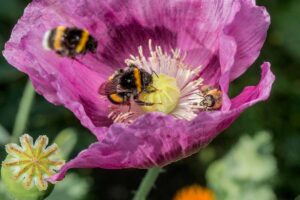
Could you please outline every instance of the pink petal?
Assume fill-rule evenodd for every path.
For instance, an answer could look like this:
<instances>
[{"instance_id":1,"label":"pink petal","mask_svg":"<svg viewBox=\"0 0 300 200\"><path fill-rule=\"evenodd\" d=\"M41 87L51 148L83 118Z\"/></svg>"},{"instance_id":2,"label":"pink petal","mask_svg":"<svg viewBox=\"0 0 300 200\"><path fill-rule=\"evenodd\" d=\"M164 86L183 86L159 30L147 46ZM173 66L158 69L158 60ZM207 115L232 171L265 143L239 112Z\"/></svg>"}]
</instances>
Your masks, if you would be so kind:
<instances>
[{"instance_id":1,"label":"pink petal","mask_svg":"<svg viewBox=\"0 0 300 200\"><path fill-rule=\"evenodd\" d=\"M10 40L6 43L4 52L3 53L9 63L28 75L32 81L38 93L42 94L48 101L59 105L63 105L71 110L80 120L82 124L92 130L96 130L96 126L111 124L111 121L107 119L107 102L100 98L97 94L98 88L105 78L113 72L110 68L104 67L101 74L77 61L72 59L59 57L55 53L46 51L42 48L42 42L43 34L49 29L58 25L74 25L61 11L56 5L58 1L53 2L53 4L46 6L46 1L35 1L26 8L24 15L19 21L14 29ZM94 66L101 67L101 63L95 61ZM76 25L82 27L79 21Z\"/></svg>"},{"instance_id":2,"label":"pink petal","mask_svg":"<svg viewBox=\"0 0 300 200\"><path fill-rule=\"evenodd\" d=\"M167 0L163 1L159 0L131 0L127 1L114 1L114 9L118 11L118 15L124 16L112 21L107 26L111 27L108 39L104 45L106 48L102 54L103 60L112 66L120 66L123 62L130 54L137 55L137 46L142 46L144 50L148 48L148 40L151 39L154 46L159 45L164 49L168 51L172 48L178 48L187 53L186 62L193 66L206 65L217 49L218 40L218 36L225 26L230 23L238 10L240 4L236 1L232 0L225 1L221 0L214 0L210 1L202 0L191 0L181 1ZM109 16L113 16L114 20L116 14L112 12Z\"/></svg>"},{"instance_id":3,"label":"pink petal","mask_svg":"<svg viewBox=\"0 0 300 200\"><path fill-rule=\"evenodd\" d=\"M83 151L75 158L62 167L60 172L49 180L53 182L63 179L67 171L72 168L107 168L111 169L128 168L148 168L156 166L163 166L188 156L198 151L210 142L216 136L226 128L248 107L260 101L266 100L270 93L273 82L275 78L270 69L269 63L262 64L262 73L261 80L258 85L246 88L240 95L233 99L232 104L232 108L228 111L205 112L201 113L193 121L189 122L181 120L177 120L171 117L156 113L144 115L128 127L120 124L115 124L105 131L105 139L91 145L88 149Z\"/></svg>"},{"instance_id":4,"label":"pink petal","mask_svg":"<svg viewBox=\"0 0 300 200\"><path fill-rule=\"evenodd\" d=\"M243 109L251 106L257 103L259 95L265 97L260 99L262 100L267 100L269 96L270 92L271 91L264 89L267 88L271 89L271 87L274 81L275 81L275 77L272 73L270 69L270 63L266 62L262 64L262 77L260 83L256 86L249 86L244 89L237 97L233 98L231 102L232 108L233 109L238 109L243 108Z\"/></svg>"},{"instance_id":5,"label":"pink petal","mask_svg":"<svg viewBox=\"0 0 300 200\"><path fill-rule=\"evenodd\" d=\"M232 80L238 77L242 74L252 65L259 55L262 47L265 41L270 23L270 17L268 13L264 7L259 7L255 5L255 1L251 0L246 0L242 2L240 11L237 14L233 22L225 28L224 33L225 34L233 38L236 43L237 47L237 52L234 57L235 61L233 66L231 70L231 74L230 79Z\"/></svg>"},{"instance_id":6,"label":"pink petal","mask_svg":"<svg viewBox=\"0 0 300 200\"><path fill-rule=\"evenodd\" d=\"M238 77L245 72L258 57L266 37L270 22L270 18L264 7L257 7L254 0L245 0L243 1L239 1L241 4L239 10L236 14L232 22L225 26L220 35L217 46L218 46L218 51L210 60L201 73L201 76L207 84L218 85L218 82L223 73L231 70L228 82ZM228 86L225 89L227 92Z\"/></svg>"},{"instance_id":7,"label":"pink petal","mask_svg":"<svg viewBox=\"0 0 300 200\"><path fill-rule=\"evenodd\" d=\"M10 40L6 43L4 55L10 64L29 75L37 91L51 102L69 108L80 120L82 124L97 134L98 127L108 125L112 122L107 119L107 103L97 95L98 86L117 68L124 67L124 61L131 54L137 54L137 47L141 45L148 49L148 40L153 39L153 45L161 45L164 49L177 48L187 52L187 62L191 64L206 64L217 50L218 36L225 26L232 21L239 7L239 2L232 0L225 1L221 0L208 1L204 0L194 0L180 1L168 0L164 1L158 0L151 1L145 0L130 0L126 1L118 0L99 1L89 0L71 0L67 1L45 0L34 0L26 9L23 16L14 29ZM41 46L43 34L48 30L59 25L72 26L86 28L98 40L99 44L96 55L87 54L74 60L59 57L53 52L45 51Z\"/></svg>"}]
</instances>

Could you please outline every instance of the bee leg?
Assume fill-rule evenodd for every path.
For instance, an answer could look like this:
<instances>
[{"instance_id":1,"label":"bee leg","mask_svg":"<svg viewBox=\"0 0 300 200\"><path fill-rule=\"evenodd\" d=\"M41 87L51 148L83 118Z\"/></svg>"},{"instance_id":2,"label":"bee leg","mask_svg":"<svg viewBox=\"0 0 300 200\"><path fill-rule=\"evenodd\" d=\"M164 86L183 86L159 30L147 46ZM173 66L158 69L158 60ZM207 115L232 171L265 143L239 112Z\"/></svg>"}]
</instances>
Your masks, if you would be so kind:
<instances>
[{"instance_id":1,"label":"bee leg","mask_svg":"<svg viewBox=\"0 0 300 200\"><path fill-rule=\"evenodd\" d=\"M151 106L155 104L156 103L145 102L137 99L133 101L135 101L135 103L136 103L140 106Z\"/></svg>"},{"instance_id":2,"label":"bee leg","mask_svg":"<svg viewBox=\"0 0 300 200\"><path fill-rule=\"evenodd\" d=\"M143 92L148 94L156 92L158 90L155 88L151 88L153 89L145 89Z\"/></svg>"},{"instance_id":3,"label":"bee leg","mask_svg":"<svg viewBox=\"0 0 300 200\"><path fill-rule=\"evenodd\" d=\"M77 54L75 50L70 50L68 53L68 54L71 59L75 59L75 58Z\"/></svg>"},{"instance_id":4,"label":"bee leg","mask_svg":"<svg viewBox=\"0 0 300 200\"><path fill-rule=\"evenodd\" d=\"M158 74L151 68L151 73L152 77L154 73L156 77L159 78Z\"/></svg>"},{"instance_id":5,"label":"bee leg","mask_svg":"<svg viewBox=\"0 0 300 200\"><path fill-rule=\"evenodd\" d=\"M57 54L63 57L66 55L65 51L59 50L55 52L57 53Z\"/></svg>"},{"instance_id":6,"label":"bee leg","mask_svg":"<svg viewBox=\"0 0 300 200\"><path fill-rule=\"evenodd\" d=\"M70 57L72 58L72 54L70 54L70 51L66 50L59 50L55 52L57 53L57 54L63 57L67 57L65 56Z\"/></svg>"},{"instance_id":7,"label":"bee leg","mask_svg":"<svg viewBox=\"0 0 300 200\"><path fill-rule=\"evenodd\" d=\"M145 89L144 88L143 92L148 94L156 92L158 89L151 85L147 88L146 86ZM150 87L152 88L149 88Z\"/></svg>"},{"instance_id":8,"label":"bee leg","mask_svg":"<svg viewBox=\"0 0 300 200\"><path fill-rule=\"evenodd\" d=\"M138 98L140 96L136 95L135 95L133 99L134 99L134 102L140 106L151 106L155 104L155 103L146 102L142 101Z\"/></svg>"},{"instance_id":9,"label":"bee leg","mask_svg":"<svg viewBox=\"0 0 300 200\"><path fill-rule=\"evenodd\" d=\"M131 104L129 103L127 104L128 108L128 112L132 111L131 110Z\"/></svg>"},{"instance_id":10,"label":"bee leg","mask_svg":"<svg viewBox=\"0 0 300 200\"><path fill-rule=\"evenodd\" d=\"M124 73L124 69L118 69L116 73L116 75L119 75Z\"/></svg>"}]
</instances>

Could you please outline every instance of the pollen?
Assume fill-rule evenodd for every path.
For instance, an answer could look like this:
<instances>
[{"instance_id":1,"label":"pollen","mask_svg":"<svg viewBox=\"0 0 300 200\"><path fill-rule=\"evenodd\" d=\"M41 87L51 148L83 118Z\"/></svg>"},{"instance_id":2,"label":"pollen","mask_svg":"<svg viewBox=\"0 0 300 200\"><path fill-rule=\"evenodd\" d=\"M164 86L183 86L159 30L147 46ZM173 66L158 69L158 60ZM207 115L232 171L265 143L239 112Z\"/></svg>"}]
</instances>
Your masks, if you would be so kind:
<instances>
[{"instance_id":1,"label":"pollen","mask_svg":"<svg viewBox=\"0 0 300 200\"><path fill-rule=\"evenodd\" d=\"M180 89L177 85L177 82L175 78L167 75L165 74L160 74L156 76L154 74L153 79L153 83L151 87L155 89L155 91L150 93L142 93L141 98L144 102L146 102L155 103L151 106L143 106L142 110L149 112L154 112L154 111L166 113L167 114L173 111L176 107L180 98Z\"/></svg>"},{"instance_id":2,"label":"pollen","mask_svg":"<svg viewBox=\"0 0 300 200\"><path fill-rule=\"evenodd\" d=\"M214 195L212 191L208 189L200 187L199 185L193 185L184 188L178 191L173 199L174 200L215 200L215 199Z\"/></svg>"},{"instance_id":3,"label":"pollen","mask_svg":"<svg viewBox=\"0 0 300 200\"><path fill-rule=\"evenodd\" d=\"M182 119L190 121L194 119L199 112L215 110L216 109L208 109L205 103L207 102L206 95L201 89L203 85L204 80L200 77L201 65L197 66L191 66L185 61L186 53L182 53L181 49L164 49L160 46L153 46L150 39L148 49L141 46L138 49L138 55L131 55L125 62L127 66L134 65L147 72L152 74L152 82L147 90L139 92L139 100L148 104L146 105L139 105L132 102L129 110L128 107L111 105L109 109L109 118L115 122L129 124L131 123L140 116L148 112L162 112L178 119Z\"/></svg>"},{"instance_id":4,"label":"pollen","mask_svg":"<svg viewBox=\"0 0 300 200\"><path fill-rule=\"evenodd\" d=\"M39 136L37 140L33 144L33 138L27 134L25 134L20 137L21 146L13 143L5 145L5 147L8 154L7 158L2 163L2 167L6 168L10 170L15 180L21 182L24 188L28 190L35 186L41 191L47 190L48 184L45 179L55 174L61 167L65 163L58 154L59 150L57 145L53 144L47 147L49 141L47 136Z\"/></svg>"},{"instance_id":5,"label":"pollen","mask_svg":"<svg viewBox=\"0 0 300 200\"><path fill-rule=\"evenodd\" d=\"M144 102L152 103L155 105L149 106L142 106L141 111L132 109L131 118L127 121L131 121L138 116L146 112L162 112L173 116L178 119L193 120L204 107L202 103L204 100L204 96L200 89L203 84L203 79L198 75L201 69L201 65L195 66L188 65L185 60L186 54L179 49L170 49L168 50L164 49L160 46L153 46L151 40L149 40L149 49L144 49L141 45L138 49L139 55L131 55L130 58L125 60L126 65L134 64L148 72L153 74L153 82L150 87L157 89L151 93L143 93L139 95ZM113 113L117 113L115 109Z\"/></svg>"}]
</instances>

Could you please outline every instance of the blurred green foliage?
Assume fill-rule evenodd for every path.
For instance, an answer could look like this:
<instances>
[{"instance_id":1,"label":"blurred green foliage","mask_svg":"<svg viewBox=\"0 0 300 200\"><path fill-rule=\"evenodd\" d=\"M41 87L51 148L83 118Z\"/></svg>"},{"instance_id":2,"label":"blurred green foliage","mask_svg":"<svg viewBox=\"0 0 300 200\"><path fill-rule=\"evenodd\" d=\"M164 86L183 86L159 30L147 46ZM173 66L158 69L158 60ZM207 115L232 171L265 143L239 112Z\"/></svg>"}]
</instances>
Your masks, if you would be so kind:
<instances>
[{"instance_id":1,"label":"blurred green foliage","mask_svg":"<svg viewBox=\"0 0 300 200\"><path fill-rule=\"evenodd\" d=\"M9 142L10 139L10 135L6 129L0 124L0 145L4 145Z\"/></svg>"},{"instance_id":2,"label":"blurred green foliage","mask_svg":"<svg viewBox=\"0 0 300 200\"><path fill-rule=\"evenodd\" d=\"M247 135L242 136L237 143L222 159L215 161L208 167L206 175L209 185L215 193L217 200L252 200L256 199L271 200L275 200L276 198L271 186L272 180L275 176L277 171L276 161L273 155L273 146L270 134L266 132L259 132L252 138Z\"/></svg>"},{"instance_id":3,"label":"blurred green foliage","mask_svg":"<svg viewBox=\"0 0 300 200\"><path fill-rule=\"evenodd\" d=\"M77 175L73 173L71 173L62 181L58 184L57 184L53 193L46 199L49 200L61 200L59 199L66 200L84 200L86 197L92 182L91 182L90 178L86 177L80 177Z\"/></svg>"},{"instance_id":4,"label":"blurred green foliage","mask_svg":"<svg viewBox=\"0 0 300 200\"><path fill-rule=\"evenodd\" d=\"M273 135L275 156L278 163L278 171L274 190L279 200L287 200L294 199L300 195L300 114L300 72L299 68L300 62L300 27L299 23L300 13L300 0L257 0L258 4L266 6L272 17L272 22L267 41L258 60L248 72L232 84L230 90L232 96L238 94L244 86L256 84L259 79L260 70L259 65L265 60L272 62L272 69L276 75L276 81L270 99L266 102L254 106L242 114L233 125L218 137L199 155L193 156L166 167L166 172L159 176L156 187L151 193L149 199L170 199L177 189L200 180L201 185L205 185L205 173L207 168L212 161L222 157L236 142L243 132L254 133L258 131L268 129ZM67 127L73 127L80 141L74 143L74 148L70 155L72 157L96 140L89 131L82 127L73 114L64 108L55 106L47 102L40 96L36 96L35 104L30 114L29 122L26 129L31 135L36 136L42 134L47 134L52 142L59 132ZM132 193L137 187L145 171L139 170L109 170L97 169L91 170L75 170L78 177L90 177L93 182L90 186L85 187L87 191L81 199L93 200L97 199L126 200L132 198ZM5 131L11 134L20 99L26 82L26 76L7 64L4 58L0 56L0 123L7 131L0 130L0 159L4 156ZM11 30L21 15L29 0L0 0L0 49L3 49L4 42L8 40Z\"/></svg>"},{"instance_id":5,"label":"blurred green foliage","mask_svg":"<svg viewBox=\"0 0 300 200\"><path fill-rule=\"evenodd\" d=\"M63 130L57 135L57 136L54 141L59 147L60 148L60 152L63 158L67 160L69 157L77 142L78 141L77 134L76 130L72 128L67 128Z\"/></svg>"}]
</instances>

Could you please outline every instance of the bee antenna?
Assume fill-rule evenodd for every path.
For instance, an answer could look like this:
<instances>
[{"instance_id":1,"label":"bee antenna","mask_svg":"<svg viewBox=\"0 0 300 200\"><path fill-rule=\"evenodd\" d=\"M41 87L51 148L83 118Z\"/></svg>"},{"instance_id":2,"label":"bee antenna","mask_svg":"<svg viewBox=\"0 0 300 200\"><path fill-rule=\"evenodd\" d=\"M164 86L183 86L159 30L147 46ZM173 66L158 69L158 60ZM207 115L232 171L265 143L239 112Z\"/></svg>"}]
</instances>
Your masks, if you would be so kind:
<instances>
[{"instance_id":1,"label":"bee antenna","mask_svg":"<svg viewBox=\"0 0 300 200\"><path fill-rule=\"evenodd\" d=\"M158 74L151 68L151 73L156 75L157 78L159 78Z\"/></svg>"},{"instance_id":2,"label":"bee antenna","mask_svg":"<svg viewBox=\"0 0 300 200\"><path fill-rule=\"evenodd\" d=\"M196 95L197 95L204 98L205 96L206 95L200 94L197 93Z\"/></svg>"}]
</instances>

